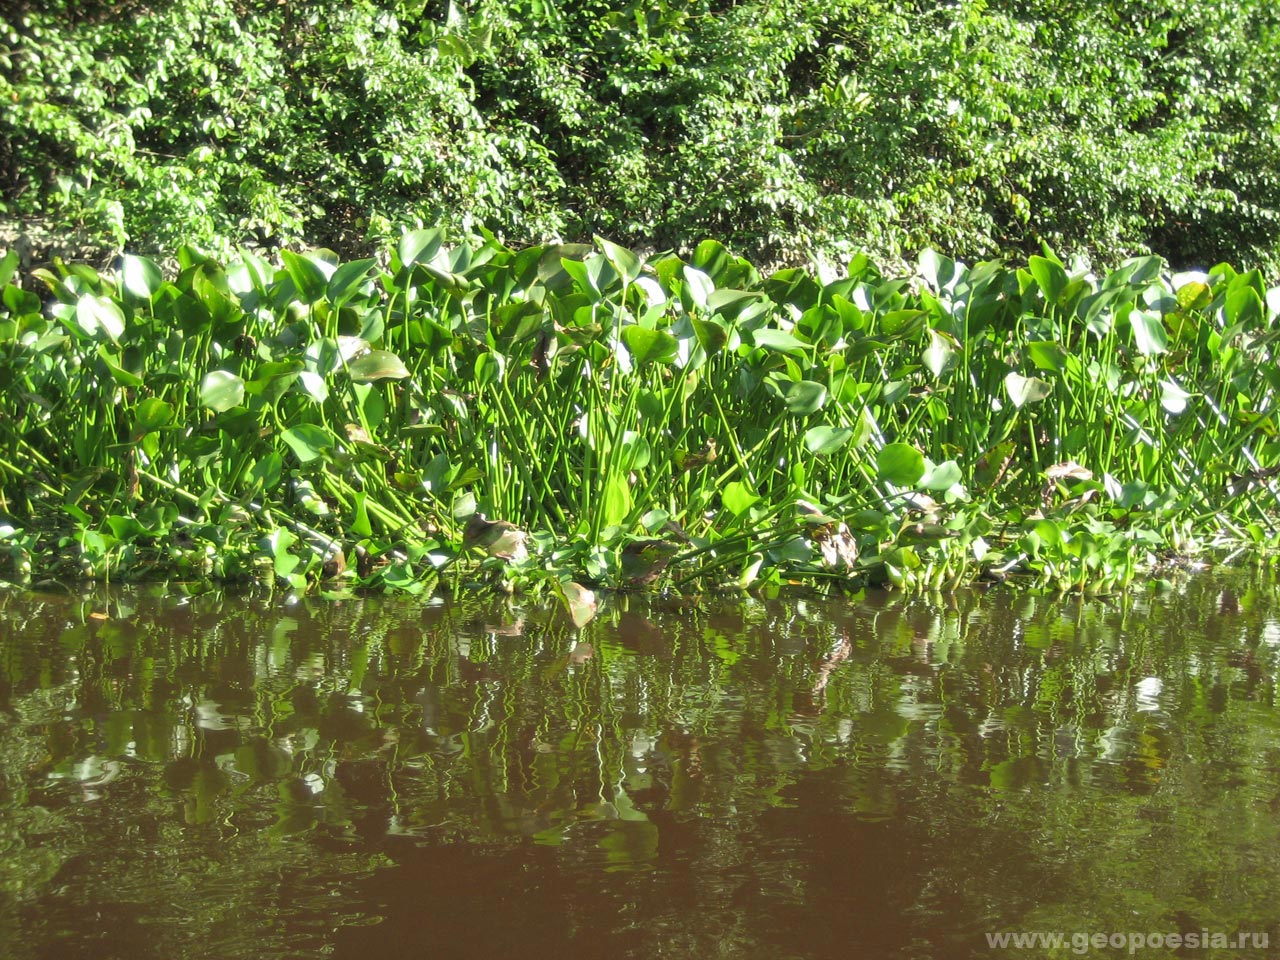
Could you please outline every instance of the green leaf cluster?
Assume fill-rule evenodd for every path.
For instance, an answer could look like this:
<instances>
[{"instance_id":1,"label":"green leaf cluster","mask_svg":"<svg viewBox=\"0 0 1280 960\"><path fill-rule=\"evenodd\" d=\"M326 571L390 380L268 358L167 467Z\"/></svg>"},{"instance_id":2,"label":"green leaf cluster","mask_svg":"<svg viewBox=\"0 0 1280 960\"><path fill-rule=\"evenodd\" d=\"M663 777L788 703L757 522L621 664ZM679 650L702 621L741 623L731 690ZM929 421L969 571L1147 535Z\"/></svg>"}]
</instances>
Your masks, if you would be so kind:
<instances>
[{"instance_id":1,"label":"green leaf cluster","mask_svg":"<svg viewBox=\"0 0 1280 960\"><path fill-rule=\"evenodd\" d=\"M106 249L157 253L191 242L222 251L230 241L268 249L302 242L359 257L406 226L441 225L467 234L487 230L512 243L611 236L632 246L688 252L699 237L714 235L759 263L840 262L863 250L887 264L933 247L970 259L1038 253L1042 242L1111 264L1153 250L1180 265L1276 266L1280 231L1280 14L1269 0L1131 3L1024 0L753 0L729 5L707 0L597 0L276 2L272 0L179 0L162 4L51 2L12 4L0 18L0 214L17 233L49 232Z\"/></svg>"}]
</instances>

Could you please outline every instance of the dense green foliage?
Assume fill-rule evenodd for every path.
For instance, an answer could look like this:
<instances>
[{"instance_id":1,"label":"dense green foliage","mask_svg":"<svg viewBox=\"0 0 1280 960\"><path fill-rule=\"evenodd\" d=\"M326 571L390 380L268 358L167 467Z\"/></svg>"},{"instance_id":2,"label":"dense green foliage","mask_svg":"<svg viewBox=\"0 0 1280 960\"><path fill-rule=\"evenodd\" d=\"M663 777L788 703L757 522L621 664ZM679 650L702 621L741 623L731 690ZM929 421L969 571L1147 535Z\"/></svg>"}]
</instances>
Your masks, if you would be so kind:
<instances>
[{"instance_id":1,"label":"dense green foliage","mask_svg":"<svg viewBox=\"0 0 1280 960\"><path fill-rule=\"evenodd\" d=\"M1062 588L1124 584L1155 549L1191 550L1207 540L1274 541L1275 500L1278 288L1267 290L1259 271L1168 275L1158 257L1135 258L1105 277L1038 256L1021 269L990 260L970 267L928 251L913 278L886 278L864 257L839 277L785 268L766 277L715 241L699 243L688 263L671 254L650 262L611 242L510 249L491 239L448 247L437 230L403 236L385 263L284 251L281 267L248 253L224 264L185 246L172 282L147 258L124 256L117 274L76 266L33 271L52 303L6 281L0 313L0 492L4 541L21 570L117 577L162 574L281 578L297 588L341 572L340 550L366 585L415 588L424 576L480 553L507 581L547 577L627 588L669 575L677 586L796 579L852 584L872 579L935 590L979 572L1029 571ZM17 258L0 263L9 282Z\"/></svg>"},{"instance_id":2,"label":"dense green foliage","mask_svg":"<svg viewBox=\"0 0 1280 960\"><path fill-rule=\"evenodd\" d=\"M702 236L716 236L762 263L848 258L854 250L911 261L929 245L968 258L1039 251L1041 239L1110 264L1149 247L1179 265L1275 265L1280 234L1280 10L1270 0L1046 3L1041 0L796 0L620 2L358 0L341 4L263 0L177 0L167 3L47 1L20 5L0 20L0 203L11 222L39 218L46 227L118 249L152 252L194 241L212 249L228 241L270 246L301 241L360 256L400 225L490 230L510 242L608 235L632 246L683 249Z\"/></svg>"}]
</instances>

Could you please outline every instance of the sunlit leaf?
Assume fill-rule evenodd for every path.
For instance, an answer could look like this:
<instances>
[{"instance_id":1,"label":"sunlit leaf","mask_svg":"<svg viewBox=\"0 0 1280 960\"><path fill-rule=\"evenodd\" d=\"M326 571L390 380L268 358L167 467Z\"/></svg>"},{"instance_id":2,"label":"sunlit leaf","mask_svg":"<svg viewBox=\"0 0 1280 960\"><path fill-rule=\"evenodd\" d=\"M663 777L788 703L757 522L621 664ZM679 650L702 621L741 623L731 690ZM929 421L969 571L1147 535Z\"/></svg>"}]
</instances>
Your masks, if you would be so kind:
<instances>
[{"instance_id":1,"label":"sunlit leaf","mask_svg":"<svg viewBox=\"0 0 1280 960\"><path fill-rule=\"evenodd\" d=\"M218 413L224 412L241 404L245 395L245 384L240 376L223 370L214 370L207 374L203 381L200 395L202 405Z\"/></svg>"},{"instance_id":2,"label":"sunlit leaf","mask_svg":"<svg viewBox=\"0 0 1280 960\"><path fill-rule=\"evenodd\" d=\"M142 300L151 300L160 289L163 283L163 278L160 268L149 259L125 253L121 258L121 280L124 290L132 296Z\"/></svg>"},{"instance_id":3,"label":"sunlit leaf","mask_svg":"<svg viewBox=\"0 0 1280 960\"><path fill-rule=\"evenodd\" d=\"M923 454L909 443L887 443L877 455L877 475L879 480L899 486L914 486L925 473L925 465Z\"/></svg>"},{"instance_id":4,"label":"sunlit leaf","mask_svg":"<svg viewBox=\"0 0 1280 960\"><path fill-rule=\"evenodd\" d=\"M642 265L641 259L631 251L599 236L595 236L596 241L600 246L609 262L623 279L624 283L631 284L640 276Z\"/></svg>"},{"instance_id":5,"label":"sunlit leaf","mask_svg":"<svg viewBox=\"0 0 1280 960\"><path fill-rule=\"evenodd\" d=\"M804 436L804 443L807 450L814 455L829 455L844 447L854 435L854 431L850 428L821 425L809 429Z\"/></svg>"},{"instance_id":6,"label":"sunlit leaf","mask_svg":"<svg viewBox=\"0 0 1280 960\"><path fill-rule=\"evenodd\" d=\"M76 324L83 333L90 337L103 336L113 342L118 342L125 329L125 318L119 306L108 298L89 295L84 295L77 302L75 312Z\"/></svg>"},{"instance_id":7,"label":"sunlit leaf","mask_svg":"<svg viewBox=\"0 0 1280 960\"><path fill-rule=\"evenodd\" d=\"M949 460L943 463L935 465L927 469L918 482L918 486L922 489L937 491L946 491L963 481L962 471L956 461Z\"/></svg>"},{"instance_id":8,"label":"sunlit leaf","mask_svg":"<svg viewBox=\"0 0 1280 960\"><path fill-rule=\"evenodd\" d=\"M956 341L948 335L939 331L928 329L929 346L924 350L924 362L927 369L931 372L935 379L940 379L946 371L953 357L957 353L958 345Z\"/></svg>"},{"instance_id":9,"label":"sunlit leaf","mask_svg":"<svg viewBox=\"0 0 1280 960\"><path fill-rule=\"evenodd\" d=\"M789 332L771 328L762 328L751 333L751 337L755 346L765 349L790 354L799 354L805 351L806 345Z\"/></svg>"},{"instance_id":10,"label":"sunlit leaf","mask_svg":"<svg viewBox=\"0 0 1280 960\"><path fill-rule=\"evenodd\" d=\"M675 337L664 331L648 329L637 325L630 325L622 329L621 338L636 365L641 366L651 363L669 363L675 358L679 344Z\"/></svg>"},{"instance_id":11,"label":"sunlit leaf","mask_svg":"<svg viewBox=\"0 0 1280 960\"><path fill-rule=\"evenodd\" d=\"M1005 386L1011 401L1017 409L1029 403L1034 403L1044 400L1052 393L1052 385L1043 380L1033 377L1023 377L1019 374L1012 371L1005 376Z\"/></svg>"},{"instance_id":12,"label":"sunlit leaf","mask_svg":"<svg viewBox=\"0 0 1280 960\"><path fill-rule=\"evenodd\" d=\"M1028 268L1044 296L1047 303L1054 306L1058 305L1064 289L1067 285L1068 279L1065 271L1061 264L1055 261L1036 256L1030 256L1028 263Z\"/></svg>"},{"instance_id":13,"label":"sunlit leaf","mask_svg":"<svg viewBox=\"0 0 1280 960\"><path fill-rule=\"evenodd\" d=\"M383 350L373 350L351 362L348 366L351 379L357 382L367 382L382 379L404 379L411 374L400 359L393 353Z\"/></svg>"},{"instance_id":14,"label":"sunlit leaf","mask_svg":"<svg viewBox=\"0 0 1280 960\"><path fill-rule=\"evenodd\" d=\"M1160 381L1161 395L1161 405L1169 414L1179 414L1185 411L1191 395L1172 379L1165 379Z\"/></svg>"},{"instance_id":15,"label":"sunlit leaf","mask_svg":"<svg viewBox=\"0 0 1280 960\"><path fill-rule=\"evenodd\" d=\"M170 403L155 397L149 397L140 401L133 411L133 429L135 438L139 438L144 435L159 429L172 421L174 413L174 406Z\"/></svg>"},{"instance_id":16,"label":"sunlit leaf","mask_svg":"<svg viewBox=\"0 0 1280 960\"><path fill-rule=\"evenodd\" d=\"M1162 354L1168 351L1168 336L1161 315L1135 308L1130 311L1129 317L1138 351L1145 356Z\"/></svg>"},{"instance_id":17,"label":"sunlit leaf","mask_svg":"<svg viewBox=\"0 0 1280 960\"><path fill-rule=\"evenodd\" d=\"M754 505L759 502L761 498L740 481L733 481L726 485L721 495L722 501L726 509L735 516L742 516Z\"/></svg>"},{"instance_id":18,"label":"sunlit leaf","mask_svg":"<svg viewBox=\"0 0 1280 960\"><path fill-rule=\"evenodd\" d=\"M336 439L332 433L319 425L311 424L300 424L286 430L281 434L281 438L290 448L302 463L308 463L326 456L333 449Z\"/></svg>"}]
</instances>

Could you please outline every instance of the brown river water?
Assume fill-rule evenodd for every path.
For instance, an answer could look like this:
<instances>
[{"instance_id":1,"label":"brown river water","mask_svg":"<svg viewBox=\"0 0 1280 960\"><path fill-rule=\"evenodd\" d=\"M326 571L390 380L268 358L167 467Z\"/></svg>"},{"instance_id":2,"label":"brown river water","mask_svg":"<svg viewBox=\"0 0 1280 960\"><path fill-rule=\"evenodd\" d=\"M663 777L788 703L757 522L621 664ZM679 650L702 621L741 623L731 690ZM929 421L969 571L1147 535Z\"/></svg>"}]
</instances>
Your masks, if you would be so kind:
<instances>
[{"instance_id":1,"label":"brown river water","mask_svg":"<svg viewBox=\"0 0 1280 960\"><path fill-rule=\"evenodd\" d=\"M543 602L385 598L335 600L221 593L189 595L176 585L45 593L0 587L0 958L38 958L663 958L1280 957L1280 592L1275 574L1257 570L1190 575L1171 591L1102 600L1057 599L1000 588L933 601L874 591L850 598L606 599L597 618L578 631L565 611Z\"/></svg>"}]
</instances>

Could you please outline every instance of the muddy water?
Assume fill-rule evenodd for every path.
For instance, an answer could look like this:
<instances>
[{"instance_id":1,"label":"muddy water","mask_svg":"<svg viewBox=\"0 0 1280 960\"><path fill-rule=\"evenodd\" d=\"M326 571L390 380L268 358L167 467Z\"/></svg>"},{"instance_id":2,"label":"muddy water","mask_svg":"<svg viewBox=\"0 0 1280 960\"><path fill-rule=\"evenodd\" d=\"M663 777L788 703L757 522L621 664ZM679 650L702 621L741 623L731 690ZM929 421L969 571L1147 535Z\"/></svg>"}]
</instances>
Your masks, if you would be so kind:
<instances>
[{"instance_id":1,"label":"muddy water","mask_svg":"<svg viewBox=\"0 0 1280 960\"><path fill-rule=\"evenodd\" d=\"M878 592L838 601L789 598L610 603L580 632L563 611L535 604L391 599L335 600L183 593L160 587L71 595L0 590L0 955L13 958L526 957L765 958L1126 956L1141 935L1140 956L1272 957L1280 947L1280 714L1276 702L1280 607L1274 578L1259 572L1190 577L1172 593L1109 601L1060 600L999 591L931 603ZM1169 935L1245 939L1244 949L1168 951ZM1062 936L1002 949L990 939L1003 934Z\"/></svg>"}]
</instances>

